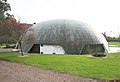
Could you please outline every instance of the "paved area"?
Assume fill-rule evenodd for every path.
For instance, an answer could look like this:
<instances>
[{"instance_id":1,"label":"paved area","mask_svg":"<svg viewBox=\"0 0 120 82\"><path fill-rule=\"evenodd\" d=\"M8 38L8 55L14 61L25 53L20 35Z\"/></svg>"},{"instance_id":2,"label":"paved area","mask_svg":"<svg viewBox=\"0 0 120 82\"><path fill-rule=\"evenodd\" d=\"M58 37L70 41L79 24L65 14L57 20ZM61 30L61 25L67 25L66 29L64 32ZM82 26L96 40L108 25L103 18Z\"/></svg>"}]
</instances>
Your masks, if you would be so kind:
<instances>
[{"instance_id":1,"label":"paved area","mask_svg":"<svg viewBox=\"0 0 120 82\"><path fill-rule=\"evenodd\" d=\"M14 50L10 48L8 49L9 48L6 49L0 48L0 52L12 52Z\"/></svg>"}]
</instances>

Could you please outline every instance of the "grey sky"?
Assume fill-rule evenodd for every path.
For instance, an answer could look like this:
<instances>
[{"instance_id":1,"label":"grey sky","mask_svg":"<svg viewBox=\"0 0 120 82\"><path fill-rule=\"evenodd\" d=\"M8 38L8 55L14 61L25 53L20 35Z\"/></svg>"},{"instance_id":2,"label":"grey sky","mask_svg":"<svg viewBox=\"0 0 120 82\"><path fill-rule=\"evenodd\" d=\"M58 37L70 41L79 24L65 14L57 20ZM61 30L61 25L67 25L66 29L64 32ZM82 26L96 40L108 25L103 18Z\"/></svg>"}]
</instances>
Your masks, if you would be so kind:
<instances>
[{"instance_id":1,"label":"grey sky","mask_svg":"<svg viewBox=\"0 0 120 82\"><path fill-rule=\"evenodd\" d=\"M80 21L84 22L97 29L98 31L103 32L107 32L107 34L113 36L117 36L117 35L120 31L120 0L8 0L8 1L11 5L12 10L11 13L13 14L23 22L31 23L36 22L36 23L47 20L56 19L71 19Z\"/></svg>"}]
</instances>

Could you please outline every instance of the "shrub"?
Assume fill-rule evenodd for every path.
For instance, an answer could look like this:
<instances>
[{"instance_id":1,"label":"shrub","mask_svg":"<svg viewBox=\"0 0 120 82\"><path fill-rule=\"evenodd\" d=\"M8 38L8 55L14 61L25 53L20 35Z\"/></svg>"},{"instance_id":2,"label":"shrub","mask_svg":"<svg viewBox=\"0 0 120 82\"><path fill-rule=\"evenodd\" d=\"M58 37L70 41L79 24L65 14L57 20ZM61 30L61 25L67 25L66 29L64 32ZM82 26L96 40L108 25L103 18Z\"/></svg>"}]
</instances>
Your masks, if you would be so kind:
<instances>
[{"instance_id":1,"label":"shrub","mask_svg":"<svg viewBox=\"0 0 120 82\"><path fill-rule=\"evenodd\" d=\"M92 56L97 57L106 57L106 54L102 53L95 53L93 54L92 55Z\"/></svg>"}]
</instances>

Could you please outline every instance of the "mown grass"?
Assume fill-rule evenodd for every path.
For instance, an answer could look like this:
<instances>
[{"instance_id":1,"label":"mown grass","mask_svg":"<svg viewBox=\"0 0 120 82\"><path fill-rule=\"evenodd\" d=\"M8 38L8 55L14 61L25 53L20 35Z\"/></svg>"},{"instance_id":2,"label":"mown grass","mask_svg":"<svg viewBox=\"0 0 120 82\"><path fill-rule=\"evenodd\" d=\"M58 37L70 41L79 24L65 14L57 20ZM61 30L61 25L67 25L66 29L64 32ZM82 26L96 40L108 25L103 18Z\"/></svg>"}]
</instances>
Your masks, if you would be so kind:
<instances>
[{"instance_id":1,"label":"mown grass","mask_svg":"<svg viewBox=\"0 0 120 82\"><path fill-rule=\"evenodd\" d=\"M120 46L120 42L108 42L109 45L113 45Z\"/></svg>"},{"instance_id":2,"label":"mown grass","mask_svg":"<svg viewBox=\"0 0 120 82\"><path fill-rule=\"evenodd\" d=\"M60 72L69 73L69 74L81 76L93 78L103 80L108 80L119 79L120 77L120 53L110 53L106 55L108 55L107 58L93 58L87 57L90 55L51 55L33 54L29 54L28 53L29 57L19 57L19 54L17 53L0 53L0 59L9 60L7 61L17 62L30 65L45 69L58 71Z\"/></svg>"}]
</instances>

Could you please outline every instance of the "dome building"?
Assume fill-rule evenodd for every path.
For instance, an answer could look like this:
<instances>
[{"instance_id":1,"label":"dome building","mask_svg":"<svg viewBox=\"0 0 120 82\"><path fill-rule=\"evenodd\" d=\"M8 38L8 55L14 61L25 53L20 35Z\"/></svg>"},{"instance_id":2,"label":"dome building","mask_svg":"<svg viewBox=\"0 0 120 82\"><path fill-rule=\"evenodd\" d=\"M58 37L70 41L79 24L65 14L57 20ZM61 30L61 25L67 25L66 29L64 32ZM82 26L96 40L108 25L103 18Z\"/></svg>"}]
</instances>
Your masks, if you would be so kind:
<instances>
[{"instance_id":1,"label":"dome building","mask_svg":"<svg viewBox=\"0 0 120 82\"><path fill-rule=\"evenodd\" d=\"M36 24L29 28L26 34L25 38L22 43L23 51L26 52L34 53L47 54L83 54L100 52L108 52L108 44L106 40L103 35L92 28L88 25L84 23L78 21L72 20L67 20L59 19L57 20L53 20L41 22L37 24ZM29 39L26 39L27 38Z\"/></svg>"}]
</instances>

